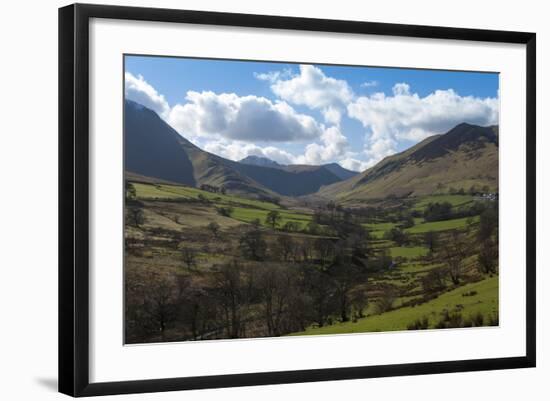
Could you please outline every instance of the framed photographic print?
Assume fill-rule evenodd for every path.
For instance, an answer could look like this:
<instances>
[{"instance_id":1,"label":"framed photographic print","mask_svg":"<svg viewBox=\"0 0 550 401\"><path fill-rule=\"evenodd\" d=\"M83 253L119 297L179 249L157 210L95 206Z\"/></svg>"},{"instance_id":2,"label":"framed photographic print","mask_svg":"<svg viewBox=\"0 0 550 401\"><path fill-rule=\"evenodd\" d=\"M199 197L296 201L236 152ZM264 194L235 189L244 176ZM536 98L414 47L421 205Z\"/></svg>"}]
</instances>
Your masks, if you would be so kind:
<instances>
[{"instance_id":1,"label":"framed photographic print","mask_svg":"<svg viewBox=\"0 0 550 401\"><path fill-rule=\"evenodd\" d=\"M59 9L59 390L65 394L83 396L532 367L535 363L535 33L528 33L207 12L77 4Z\"/></svg>"}]
</instances>

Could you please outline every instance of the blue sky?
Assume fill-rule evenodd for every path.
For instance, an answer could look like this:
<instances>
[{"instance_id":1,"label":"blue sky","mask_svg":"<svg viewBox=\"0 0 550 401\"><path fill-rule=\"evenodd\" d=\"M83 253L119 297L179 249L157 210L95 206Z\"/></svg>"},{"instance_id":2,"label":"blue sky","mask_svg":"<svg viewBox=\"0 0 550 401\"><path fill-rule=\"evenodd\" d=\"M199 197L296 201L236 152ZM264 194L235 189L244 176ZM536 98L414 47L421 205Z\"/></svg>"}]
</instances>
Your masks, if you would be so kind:
<instances>
[{"instance_id":1,"label":"blue sky","mask_svg":"<svg viewBox=\"0 0 550 401\"><path fill-rule=\"evenodd\" d=\"M335 162L355 170L362 170L391 154L405 149L428 136L445 132L460 122L488 125L498 123L498 74L370 67L317 65L139 56L125 56L126 97L153 109L182 135L208 151L236 160L251 154L268 157L282 163L317 164Z\"/></svg>"}]
</instances>

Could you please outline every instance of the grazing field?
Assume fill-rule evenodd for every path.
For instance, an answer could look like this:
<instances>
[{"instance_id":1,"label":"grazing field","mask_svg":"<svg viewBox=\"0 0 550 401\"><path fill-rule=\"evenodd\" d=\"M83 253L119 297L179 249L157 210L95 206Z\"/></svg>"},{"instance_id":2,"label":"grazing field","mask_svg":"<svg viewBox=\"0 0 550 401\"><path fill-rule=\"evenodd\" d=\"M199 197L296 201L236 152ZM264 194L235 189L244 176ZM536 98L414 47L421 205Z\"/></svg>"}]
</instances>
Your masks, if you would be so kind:
<instances>
[{"instance_id":1,"label":"grazing field","mask_svg":"<svg viewBox=\"0 0 550 401\"><path fill-rule=\"evenodd\" d=\"M240 221L250 223L258 219L263 226L269 226L266 222L266 218L269 212L269 210L247 207L248 208L240 207L235 207L232 214L233 218ZM274 209L271 210L280 210L281 221L278 223L283 226L290 221L298 224L298 229L303 229L311 220L311 215L306 214L299 212L295 212L286 210Z\"/></svg>"},{"instance_id":2,"label":"grazing field","mask_svg":"<svg viewBox=\"0 0 550 401\"><path fill-rule=\"evenodd\" d=\"M426 256L429 250L425 247L417 246L415 247L393 247L389 248L390 255L393 257L416 258Z\"/></svg>"},{"instance_id":3,"label":"grazing field","mask_svg":"<svg viewBox=\"0 0 550 401\"><path fill-rule=\"evenodd\" d=\"M407 330L407 326L418 319L428 318L429 328L433 329L442 318L441 314L447 311L451 313L460 313L464 320L472 319L478 314L483 315L485 320L498 316L498 275L478 282L465 285L442 294L436 299L414 307L405 307L377 315L372 315L354 322L338 323L329 326L318 328L308 328L305 332L291 334L295 335L334 334L380 331L386 331ZM476 295L463 296L474 291Z\"/></svg>"},{"instance_id":4,"label":"grazing field","mask_svg":"<svg viewBox=\"0 0 550 401\"><path fill-rule=\"evenodd\" d=\"M411 234L416 234L425 233L431 231L443 231L457 229L463 229L467 227L468 222L468 218L460 218L454 219L440 221L430 222L426 222L418 224L406 229L405 231ZM479 220L478 216L472 218L472 223L477 223Z\"/></svg>"},{"instance_id":5,"label":"grazing field","mask_svg":"<svg viewBox=\"0 0 550 401\"><path fill-rule=\"evenodd\" d=\"M150 184L135 183L136 195L139 199L170 200L184 199L189 200L200 200L200 196L209 200L220 204L229 205L234 204L248 206L260 209L272 210L277 209L281 209L281 207L273 203L241 197L217 193L213 193L195 188L183 186L159 184L156 185Z\"/></svg>"},{"instance_id":6,"label":"grazing field","mask_svg":"<svg viewBox=\"0 0 550 401\"><path fill-rule=\"evenodd\" d=\"M397 223L389 222L384 222L380 223L371 223L363 225L369 230L371 236L376 239L380 239L383 238L385 232L395 227L396 227Z\"/></svg>"},{"instance_id":7,"label":"grazing field","mask_svg":"<svg viewBox=\"0 0 550 401\"><path fill-rule=\"evenodd\" d=\"M429 203L433 203L440 202L438 203L448 202L454 207L463 206L473 202L474 197L471 195L456 195L447 194L443 195L435 195L422 197L418 199L414 206L414 210L423 210Z\"/></svg>"}]
</instances>

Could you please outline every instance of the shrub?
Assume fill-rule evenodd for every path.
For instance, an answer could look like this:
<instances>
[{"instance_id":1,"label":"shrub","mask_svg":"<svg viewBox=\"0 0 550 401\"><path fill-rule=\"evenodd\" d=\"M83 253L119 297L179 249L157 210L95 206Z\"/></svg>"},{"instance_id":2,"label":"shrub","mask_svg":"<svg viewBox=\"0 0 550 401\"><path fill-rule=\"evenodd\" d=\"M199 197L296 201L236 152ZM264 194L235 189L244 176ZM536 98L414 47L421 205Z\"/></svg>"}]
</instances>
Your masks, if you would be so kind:
<instances>
[{"instance_id":1,"label":"shrub","mask_svg":"<svg viewBox=\"0 0 550 401\"><path fill-rule=\"evenodd\" d=\"M432 269L427 275L421 278L421 284L425 293L429 294L440 291L445 289L445 272L441 269Z\"/></svg>"},{"instance_id":2,"label":"shrub","mask_svg":"<svg viewBox=\"0 0 550 401\"><path fill-rule=\"evenodd\" d=\"M453 314L449 314L448 321L449 327L454 328L462 327L463 325L463 318L461 313L451 313Z\"/></svg>"},{"instance_id":3,"label":"shrub","mask_svg":"<svg viewBox=\"0 0 550 401\"><path fill-rule=\"evenodd\" d=\"M230 217L233 212L233 208L231 207L218 207L217 210L218 214L225 217Z\"/></svg>"},{"instance_id":4,"label":"shrub","mask_svg":"<svg viewBox=\"0 0 550 401\"><path fill-rule=\"evenodd\" d=\"M477 313L471 317L472 322L474 327L479 327L483 326L484 322L484 318L482 313L480 312Z\"/></svg>"},{"instance_id":5,"label":"shrub","mask_svg":"<svg viewBox=\"0 0 550 401\"><path fill-rule=\"evenodd\" d=\"M412 216L413 215L410 215L405 217L401 225L401 226L403 229L413 227L414 225L414 220Z\"/></svg>"},{"instance_id":6,"label":"shrub","mask_svg":"<svg viewBox=\"0 0 550 401\"><path fill-rule=\"evenodd\" d=\"M291 232L296 232L298 231L300 227L299 223L292 221L288 221L284 224L283 229L284 231Z\"/></svg>"},{"instance_id":7,"label":"shrub","mask_svg":"<svg viewBox=\"0 0 550 401\"><path fill-rule=\"evenodd\" d=\"M393 241L398 245L401 246L407 243L409 240L407 233L400 228L396 227L395 227L384 233L384 238Z\"/></svg>"},{"instance_id":8,"label":"shrub","mask_svg":"<svg viewBox=\"0 0 550 401\"><path fill-rule=\"evenodd\" d=\"M427 317L425 316L420 319L417 319L413 322L407 325L407 330L421 330L428 329L429 325L429 321Z\"/></svg>"},{"instance_id":9,"label":"shrub","mask_svg":"<svg viewBox=\"0 0 550 401\"><path fill-rule=\"evenodd\" d=\"M395 294L392 288L386 288L383 293L377 301L376 304L376 310L378 314L381 314L385 312L389 311L393 309L393 305L395 301Z\"/></svg>"},{"instance_id":10,"label":"shrub","mask_svg":"<svg viewBox=\"0 0 550 401\"><path fill-rule=\"evenodd\" d=\"M453 312L450 313L447 309L442 314L442 316L438 323L434 326L438 329L457 328L464 327L464 320L461 313Z\"/></svg>"},{"instance_id":11,"label":"shrub","mask_svg":"<svg viewBox=\"0 0 550 401\"><path fill-rule=\"evenodd\" d=\"M207 204L211 203L209 199L205 196L202 194L198 194L197 199L198 197L198 201L202 203Z\"/></svg>"},{"instance_id":12,"label":"shrub","mask_svg":"<svg viewBox=\"0 0 550 401\"><path fill-rule=\"evenodd\" d=\"M441 203L437 202L435 203L429 203L424 211L424 219L427 221L432 221L447 220L453 218L452 211L452 204L448 202L443 202Z\"/></svg>"},{"instance_id":13,"label":"shrub","mask_svg":"<svg viewBox=\"0 0 550 401\"><path fill-rule=\"evenodd\" d=\"M131 225L137 228L140 228L145 222L146 221L144 211L140 208L134 207L132 208L128 208L126 212L126 223Z\"/></svg>"}]
</instances>

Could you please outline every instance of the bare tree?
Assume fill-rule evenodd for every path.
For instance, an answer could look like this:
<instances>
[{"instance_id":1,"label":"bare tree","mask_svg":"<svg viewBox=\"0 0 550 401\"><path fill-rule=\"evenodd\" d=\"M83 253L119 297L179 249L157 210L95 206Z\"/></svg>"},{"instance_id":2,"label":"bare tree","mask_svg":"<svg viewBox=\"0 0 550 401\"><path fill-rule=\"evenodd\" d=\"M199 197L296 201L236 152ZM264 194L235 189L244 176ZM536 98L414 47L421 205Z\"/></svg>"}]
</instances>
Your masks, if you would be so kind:
<instances>
[{"instance_id":1,"label":"bare tree","mask_svg":"<svg viewBox=\"0 0 550 401\"><path fill-rule=\"evenodd\" d=\"M445 273L446 273L443 269L437 268L438 269L433 269L428 272L425 276L421 278L421 284L424 292L428 293L433 293L441 290L445 288Z\"/></svg>"},{"instance_id":2,"label":"bare tree","mask_svg":"<svg viewBox=\"0 0 550 401\"><path fill-rule=\"evenodd\" d=\"M329 321L329 317L336 312L337 308L334 282L327 272L313 265L306 265L302 267L304 276L303 281L305 290L309 298L307 309L309 313L309 319L314 322L321 328Z\"/></svg>"},{"instance_id":3,"label":"bare tree","mask_svg":"<svg viewBox=\"0 0 550 401\"><path fill-rule=\"evenodd\" d=\"M127 208L127 220L128 224L135 226L133 227L140 228L145 222L145 217L143 212L141 208L137 207L130 207L132 208Z\"/></svg>"},{"instance_id":4,"label":"bare tree","mask_svg":"<svg viewBox=\"0 0 550 401\"><path fill-rule=\"evenodd\" d=\"M158 334L159 333L163 336L167 328L175 321L176 315L177 288L174 276L168 273L161 273L144 270L138 270L132 269L127 272L126 281L126 308L127 314L126 318L127 338L139 338L140 333Z\"/></svg>"},{"instance_id":5,"label":"bare tree","mask_svg":"<svg viewBox=\"0 0 550 401\"><path fill-rule=\"evenodd\" d=\"M359 286L353 289L350 294L350 304L353 309L354 313L354 318L357 319L365 317L364 312L368 304L368 298L367 293L365 289Z\"/></svg>"},{"instance_id":6,"label":"bare tree","mask_svg":"<svg viewBox=\"0 0 550 401\"><path fill-rule=\"evenodd\" d=\"M324 238L319 238L315 240L313 246L315 251L318 258L322 264L330 263L334 256L335 252L335 248L333 240Z\"/></svg>"},{"instance_id":7,"label":"bare tree","mask_svg":"<svg viewBox=\"0 0 550 401\"><path fill-rule=\"evenodd\" d=\"M436 248L438 244L438 234L433 231L429 231L424 234L424 238L426 245L431 253L435 252Z\"/></svg>"},{"instance_id":8,"label":"bare tree","mask_svg":"<svg viewBox=\"0 0 550 401\"><path fill-rule=\"evenodd\" d=\"M496 272L498 265L498 258L499 254L498 250L498 246L492 239L488 238L481 244L479 253L477 259L479 268L482 273L489 274L497 273Z\"/></svg>"},{"instance_id":9,"label":"bare tree","mask_svg":"<svg viewBox=\"0 0 550 401\"><path fill-rule=\"evenodd\" d=\"M277 250L280 256L281 260L287 262L290 258L296 246L295 242L290 235L281 235L277 237L276 246L277 244Z\"/></svg>"},{"instance_id":10,"label":"bare tree","mask_svg":"<svg viewBox=\"0 0 550 401\"><path fill-rule=\"evenodd\" d=\"M336 300L338 305L340 320L343 322L349 321L351 308L350 293L357 283L366 281L366 271L365 267L359 260L352 257L344 246L344 244L339 244L342 246L336 250L336 256L333 263L329 267L328 271L334 283Z\"/></svg>"},{"instance_id":11,"label":"bare tree","mask_svg":"<svg viewBox=\"0 0 550 401\"><path fill-rule=\"evenodd\" d=\"M180 252L182 259L188 270L192 270L196 265L196 252L194 249L187 247L183 247L180 251Z\"/></svg>"},{"instance_id":12,"label":"bare tree","mask_svg":"<svg viewBox=\"0 0 550 401\"><path fill-rule=\"evenodd\" d=\"M285 231L291 232L295 232L299 231L300 227L300 226L297 222L293 221L288 221L284 224L283 229Z\"/></svg>"},{"instance_id":13,"label":"bare tree","mask_svg":"<svg viewBox=\"0 0 550 401\"><path fill-rule=\"evenodd\" d=\"M178 276L179 294L179 313L178 320L189 330L191 339L195 340L201 338L201 336L216 333L217 323L217 319L216 308L212 298L208 293L208 289L194 281L188 276Z\"/></svg>"},{"instance_id":14,"label":"bare tree","mask_svg":"<svg viewBox=\"0 0 550 401\"><path fill-rule=\"evenodd\" d=\"M223 316L226 335L230 338L236 338L241 337L244 329L244 323L247 318L248 310L250 307L254 289L254 278L251 270L246 271L242 265L235 261L230 264L222 266L218 271L213 274L213 279L214 295L223 312Z\"/></svg>"},{"instance_id":15,"label":"bare tree","mask_svg":"<svg viewBox=\"0 0 550 401\"><path fill-rule=\"evenodd\" d=\"M467 244L464 235L457 232L454 232L449 240L448 239L441 248L441 256L442 262L446 264L449 277L454 285L458 285L462 277L464 268L463 262L467 255Z\"/></svg>"},{"instance_id":16,"label":"bare tree","mask_svg":"<svg viewBox=\"0 0 550 401\"><path fill-rule=\"evenodd\" d=\"M219 233L220 229L220 225L217 223L213 221L214 222L210 222L207 226L208 229L212 234L215 238L218 238Z\"/></svg>"},{"instance_id":17,"label":"bare tree","mask_svg":"<svg viewBox=\"0 0 550 401\"><path fill-rule=\"evenodd\" d=\"M239 247L243 255L248 258L254 260L260 260L264 259L267 247L265 240L263 239L262 232L258 229L254 229L245 233L239 240Z\"/></svg>"},{"instance_id":18,"label":"bare tree","mask_svg":"<svg viewBox=\"0 0 550 401\"><path fill-rule=\"evenodd\" d=\"M293 306L293 300L298 291L295 285L297 281L293 270L284 266L276 265L269 265L264 267L261 271L259 279L259 286L262 296L262 306L265 322L267 329L267 335L272 336L279 336L285 333L292 324L289 320L290 310Z\"/></svg>"},{"instance_id":19,"label":"bare tree","mask_svg":"<svg viewBox=\"0 0 550 401\"><path fill-rule=\"evenodd\" d=\"M312 242L309 238L305 238L302 242L299 247L302 259L305 263L311 261L313 252L313 246Z\"/></svg>"},{"instance_id":20,"label":"bare tree","mask_svg":"<svg viewBox=\"0 0 550 401\"><path fill-rule=\"evenodd\" d=\"M385 313L386 312L392 310L396 299L396 292L392 286L387 286L383 288L383 289L376 303L376 309L379 314Z\"/></svg>"},{"instance_id":21,"label":"bare tree","mask_svg":"<svg viewBox=\"0 0 550 401\"><path fill-rule=\"evenodd\" d=\"M499 222L498 211L495 204L494 206L486 208L481 214L479 223L478 236L479 240L484 241L487 239L492 237L494 233L498 231L498 226Z\"/></svg>"}]
</instances>

